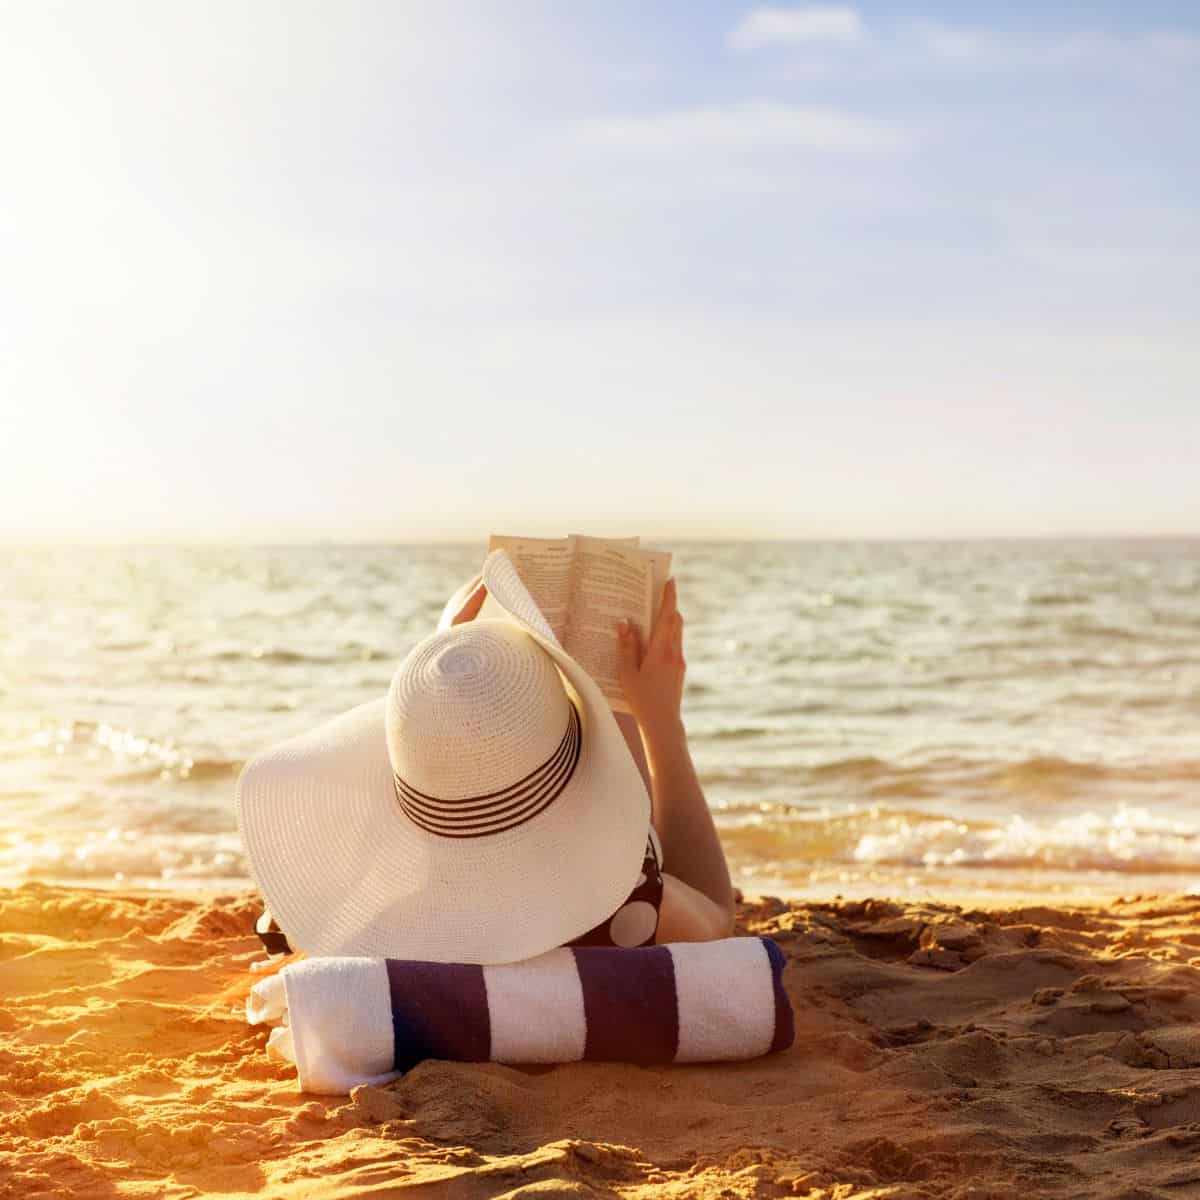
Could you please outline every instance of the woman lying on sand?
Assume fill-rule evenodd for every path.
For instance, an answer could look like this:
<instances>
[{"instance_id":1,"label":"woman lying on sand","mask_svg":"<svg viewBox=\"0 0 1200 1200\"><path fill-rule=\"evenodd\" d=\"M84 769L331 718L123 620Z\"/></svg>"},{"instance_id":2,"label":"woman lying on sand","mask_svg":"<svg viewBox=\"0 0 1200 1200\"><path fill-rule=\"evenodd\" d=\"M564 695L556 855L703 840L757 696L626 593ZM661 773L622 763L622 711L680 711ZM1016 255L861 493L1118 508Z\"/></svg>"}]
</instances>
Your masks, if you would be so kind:
<instances>
[{"instance_id":1,"label":"woman lying on sand","mask_svg":"<svg viewBox=\"0 0 1200 1200\"><path fill-rule=\"evenodd\" d=\"M258 885L277 924L263 939L271 949L489 964L518 961L563 945L637 945L722 938L732 933L733 897L726 861L690 756L680 711L685 669L675 583L669 580L647 645L628 621L614 631L631 716L619 724L598 686L561 648L503 550L489 556L482 575L455 595L436 632L415 646L396 671L387 694L259 756L246 766L238 783L239 824Z\"/></svg>"}]
</instances>

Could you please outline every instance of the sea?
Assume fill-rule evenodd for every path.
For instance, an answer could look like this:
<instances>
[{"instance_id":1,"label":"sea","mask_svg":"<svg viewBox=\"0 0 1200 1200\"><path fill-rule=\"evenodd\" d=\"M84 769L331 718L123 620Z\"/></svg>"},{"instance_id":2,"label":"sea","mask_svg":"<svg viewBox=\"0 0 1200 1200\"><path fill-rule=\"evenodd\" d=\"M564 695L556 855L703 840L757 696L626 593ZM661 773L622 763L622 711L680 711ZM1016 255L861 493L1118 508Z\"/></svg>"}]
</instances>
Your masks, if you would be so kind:
<instances>
[{"instance_id":1,"label":"sea","mask_svg":"<svg viewBox=\"0 0 1200 1200\"><path fill-rule=\"evenodd\" d=\"M1200 889L1200 540L1093 541L696 543L672 545L688 662L684 712L691 748L737 882L746 893L812 898L925 897L970 904L1102 899ZM434 625L446 598L483 562L480 545L155 546L0 548L0 886L35 881L117 889L240 890L253 884L236 825L233 788L240 766L257 751L384 693L399 661Z\"/></svg>"}]
</instances>

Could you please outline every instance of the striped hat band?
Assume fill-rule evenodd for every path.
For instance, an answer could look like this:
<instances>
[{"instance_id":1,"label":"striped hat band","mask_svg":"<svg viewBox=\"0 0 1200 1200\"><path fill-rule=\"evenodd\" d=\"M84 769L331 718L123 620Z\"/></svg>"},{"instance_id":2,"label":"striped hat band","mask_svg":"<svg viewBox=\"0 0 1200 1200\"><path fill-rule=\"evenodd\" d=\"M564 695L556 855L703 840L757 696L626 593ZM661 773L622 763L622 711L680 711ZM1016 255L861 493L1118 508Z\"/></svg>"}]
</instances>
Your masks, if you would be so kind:
<instances>
[{"instance_id":1,"label":"striped hat band","mask_svg":"<svg viewBox=\"0 0 1200 1200\"><path fill-rule=\"evenodd\" d=\"M582 737L580 715L571 702L567 729L553 754L540 766L507 788L455 801L448 801L421 792L405 782L397 773L394 777L397 799L408 818L421 829L439 836L451 838L473 838L497 834L521 825L541 813L561 794L574 774L581 753Z\"/></svg>"}]
</instances>

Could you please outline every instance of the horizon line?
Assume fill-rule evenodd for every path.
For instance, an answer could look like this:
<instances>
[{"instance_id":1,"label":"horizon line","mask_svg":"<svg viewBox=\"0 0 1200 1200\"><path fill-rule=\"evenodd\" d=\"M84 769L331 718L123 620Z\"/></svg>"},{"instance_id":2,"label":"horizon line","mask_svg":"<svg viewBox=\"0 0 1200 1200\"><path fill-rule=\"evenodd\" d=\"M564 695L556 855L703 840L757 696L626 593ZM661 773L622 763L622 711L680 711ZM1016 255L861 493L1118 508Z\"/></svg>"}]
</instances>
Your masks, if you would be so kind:
<instances>
[{"instance_id":1,"label":"horizon line","mask_svg":"<svg viewBox=\"0 0 1200 1200\"><path fill-rule=\"evenodd\" d=\"M476 547L486 544L488 538L427 538L399 539L324 537L274 539L160 537L81 539L66 537L28 538L0 536L0 549L150 549L235 548L258 549L293 548ZM765 535L741 536L673 536L645 535L646 541L684 545L899 544L962 544L1078 542L1200 542L1200 531L1185 533L1112 533L974 534L828 536L806 535L777 536Z\"/></svg>"}]
</instances>

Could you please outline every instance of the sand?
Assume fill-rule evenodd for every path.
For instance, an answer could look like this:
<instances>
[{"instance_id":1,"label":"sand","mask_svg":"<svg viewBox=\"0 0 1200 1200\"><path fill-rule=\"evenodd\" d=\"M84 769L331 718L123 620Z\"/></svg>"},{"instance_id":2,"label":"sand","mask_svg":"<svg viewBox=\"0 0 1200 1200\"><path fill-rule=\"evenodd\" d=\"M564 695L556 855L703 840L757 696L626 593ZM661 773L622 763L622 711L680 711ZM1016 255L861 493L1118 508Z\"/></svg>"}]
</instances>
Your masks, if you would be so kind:
<instances>
[{"instance_id":1,"label":"sand","mask_svg":"<svg viewBox=\"0 0 1200 1200\"><path fill-rule=\"evenodd\" d=\"M521 1070L489 1064L425 1063L388 1088L360 1088L348 1099L298 1094L293 1072L265 1058L266 1029L246 1026L241 1009L260 950L246 931L256 910L252 893L212 898L30 886L0 892L0 1197L387 1197L806 1197L810 1199L1081 1197L1133 1200L1200 1196L1200 898L1132 898L1101 907L1030 907L976 911L930 903L749 901L741 907L740 929L776 936L788 956L786 982L797 1012L798 1043L785 1054L738 1065L656 1068L587 1064Z\"/></svg>"}]
</instances>

